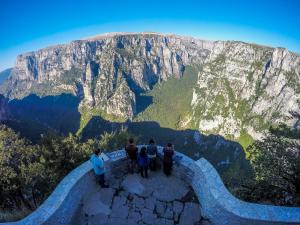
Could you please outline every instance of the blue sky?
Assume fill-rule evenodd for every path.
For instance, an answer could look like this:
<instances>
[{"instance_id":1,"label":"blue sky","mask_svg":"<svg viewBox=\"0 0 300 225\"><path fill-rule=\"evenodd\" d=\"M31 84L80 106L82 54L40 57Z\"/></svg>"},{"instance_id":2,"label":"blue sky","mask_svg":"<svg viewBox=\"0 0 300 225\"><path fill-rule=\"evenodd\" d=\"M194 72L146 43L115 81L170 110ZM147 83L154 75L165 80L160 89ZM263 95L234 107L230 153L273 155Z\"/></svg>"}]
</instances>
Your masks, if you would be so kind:
<instances>
[{"instance_id":1,"label":"blue sky","mask_svg":"<svg viewBox=\"0 0 300 225\"><path fill-rule=\"evenodd\" d=\"M187 0L175 1L151 0L146 1L88 0L81 1L77 0L30 0L0 0L0 71L13 66L16 56L21 53L39 49L51 45L62 43L66 43L70 41L108 32L123 32L128 31L132 32L149 31L182 34L204 39L221 40L239 40L277 47L285 47L300 54L300 0L278 0L260 1L256 0L240 1L236 0L222 1L218 0L196 1Z\"/></svg>"}]
</instances>

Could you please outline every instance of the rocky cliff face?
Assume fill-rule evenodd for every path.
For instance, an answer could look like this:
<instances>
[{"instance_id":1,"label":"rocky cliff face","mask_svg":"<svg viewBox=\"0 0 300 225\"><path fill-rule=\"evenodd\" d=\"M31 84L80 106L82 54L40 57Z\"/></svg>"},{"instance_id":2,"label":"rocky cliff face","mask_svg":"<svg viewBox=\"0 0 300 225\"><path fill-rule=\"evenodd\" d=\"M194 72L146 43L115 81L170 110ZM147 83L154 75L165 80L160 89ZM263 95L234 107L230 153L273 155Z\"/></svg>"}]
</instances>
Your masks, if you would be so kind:
<instances>
[{"instance_id":1,"label":"rocky cliff face","mask_svg":"<svg viewBox=\"0 0 300 225\"><path fill-rule=\"evenodd\" d=\"M3 97L5 96L0 95L0 122L8 119L8 111L7 100Z\"/></svg>"},{"instance_id":2,"label":"rocky cliff face","mask_svg":"<svg viewBox=\"0 0 300 225\"><path fill-rule=\"evenodd\" d=\"M133 119L137 113L138 98L141 94L151 90L153 86L172 77L180 78L184 73L186 66L191 66L199 70L197 82L193 86L193 96L190 100L191 110L187 116L181 119L185 121L185 127L194 127L205 133L217 133L237 139L243 135L250 135L254 138L259 138L270 123L282 122L297 126L300 110L300 56L281 48L271 48L239 42L204 41L186 37L148 33L138 34L111 34L99 36L85 40L74 41L66 45L60 45L24 54L18 56L15 65L7 82L1 86L0 92L10 99L21 98L32 93L39 95L56 95L62 93L72 93L81 99L80 107L100 110L106 114L125 119Z\"/></svg>"},{"instance_id":3,"label":"rocky cliff face","mask_svg":"<svg viewBox=\"0 0 300 225\"><path fill-rule=\"evenodd\" d=\"M135 34L133 35L114 35L100 36L91 40L74 41L67 45L56 46L25 54L18 56L10 79L1 92L10 98L21 98L33 92L39 94L45 95L66 92L71 92L82 97L82 105L99 108L107 113L126 118L132 118L136 110L136 106L135 95L148 90L159 81L164 80L171 76L181 77L185 65L193 63L201 64L209 52L202 46L210 43L200 41L190 42L189 40L174 36L155 35L147 34L141 35Z\"/></svg>"},{"instance_id":4,"label":"rocky cliff face","mask_svg":"<svg viewBox=\"0 0 300 225\"><path fill-rule=\"evenodd\" d=\"M194 90L192 103L194 111L193 118L199 126L199 130L213 131L223 135L232 135L235 139L240 137L241 132L250 134L253 138L259 138L264 130L272 123L284 122L291 126L298 126L300 109L299 101L300 99L300 57L282 48L268 48L236 42L227 42L213 50L198 75L198 81Z\"/></svg>"}]
</instances>

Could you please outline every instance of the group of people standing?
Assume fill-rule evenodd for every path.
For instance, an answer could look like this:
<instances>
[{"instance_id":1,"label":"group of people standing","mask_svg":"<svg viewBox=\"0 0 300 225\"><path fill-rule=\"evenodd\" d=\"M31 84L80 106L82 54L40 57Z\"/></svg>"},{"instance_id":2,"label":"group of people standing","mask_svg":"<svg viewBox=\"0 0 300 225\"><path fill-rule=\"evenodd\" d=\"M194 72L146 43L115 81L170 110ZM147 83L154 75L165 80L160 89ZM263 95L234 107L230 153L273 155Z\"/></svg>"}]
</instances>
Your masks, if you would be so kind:
<instances>
[{"instance_id":1,"label":"group of people standing","mask_svg":"<svg viewBox=\"0 0 300 225\"><path fill-rule=\"evenodd\" d=\"M153 171L157 170L158 160L158 150L154 140L150 138L149 145L141 147L140 151L139 153L137 147L134 142L134 138L130 138L128 143L125 148L126 153L129 159L129 169L131 173L133 173L138 165L139 170L141 174L141 176L147 178L148 176L148 168ZM173 159L174 151L172 143L168 143L166 147L163 150L164 155L163 156L163 171L168 177L171 173L173 163Z\"/></svg>"},{"instance_id":2,"label":"group of people standing","mask_svg":"<svg viewBox=\"0 0 300 225\"><path fill-rule=\"evenodd\" d=\"M153 139L150 138L149 145L142 147L139 152L133 138L130 138L128 144L124 147L129 161L129 172L134 173L138 168L142 177L147 178L148 176L148 168L154 172L158 167L159 160L158 155L158 149ZM109 186L105 184L105 176L104 178L105 170L103 158L99 157L100 149L96 149L92 155L90 159L97 179L101 187L106 188ZM172 143L168 143L166 147L163 150L163 171L167 176L171 175L173 160L174 151Z\"/></svg>"}]
</instances>

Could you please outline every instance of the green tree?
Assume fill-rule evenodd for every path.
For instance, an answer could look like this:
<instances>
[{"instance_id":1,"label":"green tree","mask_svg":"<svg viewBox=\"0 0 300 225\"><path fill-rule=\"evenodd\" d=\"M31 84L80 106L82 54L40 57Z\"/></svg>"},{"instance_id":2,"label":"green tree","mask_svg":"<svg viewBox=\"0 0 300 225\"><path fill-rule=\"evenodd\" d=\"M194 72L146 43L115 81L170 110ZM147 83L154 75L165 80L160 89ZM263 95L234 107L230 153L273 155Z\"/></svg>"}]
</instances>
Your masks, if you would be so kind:
<instances>
[{"instance_id":1,"label":"green tree","mask_svg":"<svg viewBox=\"0 0 300 225\"><path fill-rule=\"evenodd\" d=\"M271 128L269 134L262 140L256 141L247 148L248 158L255 172L257 182L266 184L266 183L293 196L300 194L300 132L294 129L290 129L284 125L279 125L281 126ZM264 190L268 192L274 190L273 187L272 190Z\"/></svg>"},{"instance_id":2,"label":"green tree","mask_svg":"<svg viewBox=\"0 0 300 225\"><path fill-rule=\"evenodd\" d=\"M67 137L51 135L47 135L43 137L38 145L33 145L25 139L21 137L11 129L3 125L0 125L0 208L6 210L16 212L25 208L32 210L39 206L52 191L63 177L73 169L83 162L88 159L93 150L98 144L97 140L88 140L85 142L81 142L78 137L71 134Z\"/></svg>"},{"instance_id":3,"label":"green tree","mask_svg":"<svg viewBox=\"0 0 300 225\"><path fill-rule=\"evenodd\" d=\"M21 205L21 203L25 204L29 208L33 208L26 194L25 189L29 183L31 186L31 181L26 178L33 177L34 172L36 168L40 166L38 161L39 155L37 149L37 147L32 145L24 139L22 138L11 129L3 125L0 125L0 192L0 201L1 207L12 208L17 207Z\"/></svg>"},{"instance_id":4,"label":"green tree","mask_svg":"<svg viewBox=\"0 0 300 225\"><path fill-rule=\"evenodd\" d=\"M66 137L61 136L47 135L42 138L40 145L43 160L45 168L46 175L51 187L56 186L59 181L73 169L88 159L94 148L97 147L97 142L94 140L88 140L85 142L81 142L78 137L72 134L68 134L70 135Z\"/></svg>"},{"instance_id":5,"label":"green tree","mask_svg":"<svg viewBox=\"0 0 300 225\"><path fill-rule=\"evenodd\" d=\"M106 150L114 150L123 147L132 136L127 130L123 128L115 132L103 134L100 140L90 139L83 143L77 135L70 134L66 137L52 134L46 135L42 137L39 144L33 145L25 139L21 137L11 129L3 125L0 125L0 208L6 210L16 213L25 208L32 210L39 206L65 176L73 169L88 159L92 153L94 149L100 147Z\"/></svg>"},{"instance_id":6,"label":"green tree","mask_svg":"<svg viewBox=\"0 0 300 225\"><path fill-rule=\"evenodd\" d=\"M102 149L106 151L111 151L119 149L124 147L127 143L130 137L134 137L134 135L129 132L128 131L126 128L123 127L119 130L115 131L108 133L109 132L104 132L100 137L100 139L99 144ZM137 142L138 141L138 137L135 137L135 141Z\"/></svg>"}]
</instances>

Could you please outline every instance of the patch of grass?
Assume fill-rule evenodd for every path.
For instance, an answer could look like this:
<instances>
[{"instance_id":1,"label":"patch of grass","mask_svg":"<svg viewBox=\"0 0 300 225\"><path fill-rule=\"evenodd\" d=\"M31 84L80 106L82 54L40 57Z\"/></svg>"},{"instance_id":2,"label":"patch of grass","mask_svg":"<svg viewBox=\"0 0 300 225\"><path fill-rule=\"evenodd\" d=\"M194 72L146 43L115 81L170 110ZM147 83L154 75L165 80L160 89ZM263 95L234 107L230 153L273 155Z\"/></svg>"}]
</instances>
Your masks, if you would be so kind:
<instances>
[{"instance_id":1,"label":"patch of grass","mask_svg":"<svg viewBox=\"0 0 300 225\"><path fill-rule=\"evenodd\" d=\"M84 72L83 71L83 70L72 67L70 70L64 71L64 72L59 78L58 84L59 83L72 85L75 84L76 81L82 77Z\"/></svg>"},{"instance_id":2,"label":"patch of grass","mask_svg":"<svg viewBox=\"0 0 300 225\"><path fill-rule=\"evenodd\" d=\"M229 99L229 101L230 105L234 104L236 100L235 99L235 94L228 79L224 78L223 79L223 80L225 87L226 88Z\"/></svg>"},{"instance_id":3,"label":"patch of grass","mask_svg":"<svg viewBox=\"0 0 300 225\"><path fill-rule=\"evenodd\" d=\"M285 73L285 77L286 75L288 82L287 80L287 85L294 89L296 93L300 93L300 86L299 82L300 82L298 77L295 71L289 71Z\"/></svg>"},{"instance_id":4,"label":"patch of grass","mask_svg":"<svg viewBox=\"0 0 300 225\"><path fill-rule=\"evenodd\" d=\"M113 122L125 122L125 120L127 119L108 114L103 110L95 108L91 108L84 106L79 108L79 111L81 115L80 120L80 125L78 130L76 134L79 135L89 122L94 116L99 116L104 119Z\"/></svg>"},{"instance_id":5,"label":"patch of grass","mask_svg":"<svg viewBox=\"0 0 300 225\"><path fill-rule=\"evenodd\" d=\"M259 60L261 61L257 61L253 62L252 67L257 70L259 70L263 69L265 63L263 62L265 61Z\"/></svg>"},{"instance_id":6,"label":"patch of grass","mask_svg":"<svg viewBox=\"0 0 300 225\"><path fill-rule=\"evenodd\" d=\"M236 109L235 110L235 115L238 119L242 120L242 121L246 119L247 116L250 111L250 105L247 100L243 99L240 101L238 101L238 105Z\"/></svg>"},{"instance_id":7,"label":"patch of grass","mask_svg":"<svg viewBox=\"0 0 300 225\"><path fill-rule=\"evenodd\" d=\"M181 120L185 120L189 116L191 112L191 101L193 92L193 88L196 82L197 78L197 70L191 66L187 66L182 77L178 78L172 77L167 80L155 85L153 89L145 95L153 96L153 104L149 106L146 110L138 114L134 121L157 121L162 127L166 127L176 129L180 129Z\"/></svg>"},{"instance_id":8,"label":"patch of grass","mask_svg":"<svg viewBox=\"0 0 300 225\"><path fill-rule=\"evenodd\" d=\"M247 79L249 82L250 83L254 81L254 76L253 78L254 72L255 71L250 71L247 76Z\"/></svg>"},{"instance_id":9,"label":"patch of grass","mask_svg":"<svg viewBox=\"0 0 300 225\"><path fill-rule=\"evenodd\" d=\"M132 60L137 58L135 55L135 54L128 50L123 48L117 48L115 49L117 53L118 53L125 58L128 58L126 59Z\"/></svg>"},{"instance_id":10,"label":"patch of grass","mask_svg":"<svg viewBox=\"0 0 300 225\"><path fill-rule=\"evenodd\" d=\"M245 129L242 129L240 133L240 138L239 136L238 142L242 145L243 149L246 150L248 146L252 144L254 141L254 140L251 135L249 135ZM246 153L247 155L247 152L245 151Z\"/></svg>"}]
</instances>

